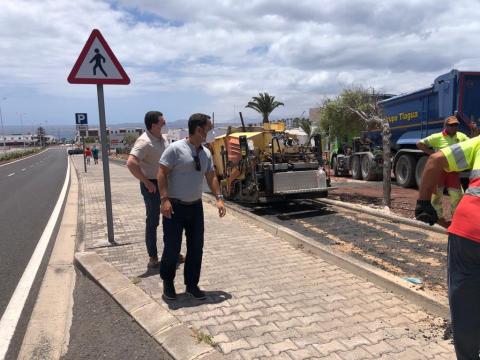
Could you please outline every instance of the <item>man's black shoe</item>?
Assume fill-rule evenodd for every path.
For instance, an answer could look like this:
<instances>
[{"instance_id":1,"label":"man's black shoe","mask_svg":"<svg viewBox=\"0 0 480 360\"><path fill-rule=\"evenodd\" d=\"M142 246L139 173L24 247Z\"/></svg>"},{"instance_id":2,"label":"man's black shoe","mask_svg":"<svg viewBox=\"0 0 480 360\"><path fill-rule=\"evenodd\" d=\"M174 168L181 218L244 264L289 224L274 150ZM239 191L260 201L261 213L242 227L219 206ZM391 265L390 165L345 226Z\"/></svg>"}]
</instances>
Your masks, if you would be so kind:
<instances>
[{"instance_id":1,"label":"man's black shoe","mask_svg":"<svg viewBox=\"0 0 480 360\"><path fill-rule=\"evenodd\" d=\"M177 297L173 281L163 281L163 295L165 299L170 300L175 300Z\"/></svg>"},{"instance_id":2,"label":"man's black shoe","mask_svg":"<svg viewBox=\"0 0 480 360\"><path fill-rule=\"evenodd\" d=\"M197 286L190 286L192 287L187 286L186 291L186 293L198 300L202 300L206 299L206 296L204 291L200 290L201 289Z\"/></svg>"}]
</instances>

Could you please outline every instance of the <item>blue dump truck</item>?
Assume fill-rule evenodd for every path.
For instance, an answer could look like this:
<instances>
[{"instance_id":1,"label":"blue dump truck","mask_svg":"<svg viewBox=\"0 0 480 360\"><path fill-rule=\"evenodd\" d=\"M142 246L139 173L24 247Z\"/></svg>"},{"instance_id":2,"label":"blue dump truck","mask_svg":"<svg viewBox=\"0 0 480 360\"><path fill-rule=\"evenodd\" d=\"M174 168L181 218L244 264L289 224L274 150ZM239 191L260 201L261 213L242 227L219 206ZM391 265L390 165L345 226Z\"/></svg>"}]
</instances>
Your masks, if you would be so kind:
<instances>
[{"instance_id":1,"label":"blue dump truck","mask_svg":"<svg viewBox=\"0 0 480 360\"><path fill-rule=\"evenodd\" d=\"M448 73L437 77L432 85L426 88L379 101L380 106L391 128L392 166L397 184L403 187L418 186L427 157L424 153L416 148L417 141L433 133L442 131L444 118L451 115L457 115L460 121L459 131L470 136L470 122L479 122L480 114L480 72L468 72L453 70ZM351 174L354 179L373 180L380 180L382 176L383 157L382 148L382 130L368 131L361 137L354 138L352 146L345 144L331 154L331 162L334 174L338 176Z\"/></svg>"}]
</instances>

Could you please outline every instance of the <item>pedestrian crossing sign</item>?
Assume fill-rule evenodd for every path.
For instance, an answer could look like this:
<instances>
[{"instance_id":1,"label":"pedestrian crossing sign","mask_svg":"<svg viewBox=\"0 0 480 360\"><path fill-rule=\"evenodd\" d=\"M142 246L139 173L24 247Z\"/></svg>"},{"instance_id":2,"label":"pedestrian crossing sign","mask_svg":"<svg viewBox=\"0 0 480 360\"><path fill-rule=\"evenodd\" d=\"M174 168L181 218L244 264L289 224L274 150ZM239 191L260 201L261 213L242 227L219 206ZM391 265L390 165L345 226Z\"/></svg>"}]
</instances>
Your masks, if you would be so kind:
<instances>
[{"instance_id":1,"label":"pedestrian crossing sign","mask_svg":"<svg viewBox=\"0 0 480 360\"><path fill-rule=\"evenodd\" d=\"M130 79L117 59L99 30L94 29L91 34L81 52L68 77L68 82L74 84L123 84L125 85L130 83Z\"/></svg>"}]
</instances>

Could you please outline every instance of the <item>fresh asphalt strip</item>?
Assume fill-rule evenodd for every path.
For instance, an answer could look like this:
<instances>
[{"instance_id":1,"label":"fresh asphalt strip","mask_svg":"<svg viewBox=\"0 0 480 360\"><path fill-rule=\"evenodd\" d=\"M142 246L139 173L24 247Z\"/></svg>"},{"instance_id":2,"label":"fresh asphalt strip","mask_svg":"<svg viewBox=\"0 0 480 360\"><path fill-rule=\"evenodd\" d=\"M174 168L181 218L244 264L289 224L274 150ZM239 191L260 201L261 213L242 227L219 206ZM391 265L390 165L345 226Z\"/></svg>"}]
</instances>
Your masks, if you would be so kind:
<instances>
[{"instance_id":1,"label":"fresh asphalt strip","mask_svg":"<svg viewBox=\"0 0 480 360\"><path fill-rule=\"evenodd\" d=\"M65 180L60 194L54 209L23 274L14 292L0 321L0 359L4 358L8 350L12 338L23 310L24 306L37 273L44 256L46 250L52 237L52 233L59 218L60 213L64 203L69 185L70 175L70 164L68 161L68 165Z\"/></svg>"}]
</instances>

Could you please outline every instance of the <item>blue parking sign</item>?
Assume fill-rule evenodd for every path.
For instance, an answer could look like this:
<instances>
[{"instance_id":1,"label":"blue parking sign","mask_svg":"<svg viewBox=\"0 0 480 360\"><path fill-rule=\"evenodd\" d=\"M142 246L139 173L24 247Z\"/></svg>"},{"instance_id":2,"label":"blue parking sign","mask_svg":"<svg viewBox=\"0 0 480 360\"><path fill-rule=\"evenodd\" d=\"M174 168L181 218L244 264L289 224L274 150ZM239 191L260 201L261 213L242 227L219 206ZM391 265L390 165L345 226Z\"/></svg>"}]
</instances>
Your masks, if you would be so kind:
<instances>
[{"instance_id":1,"label":"blue parking sign","mask_svg":"<svg viewBox=\"0 0 480 360\"><path fill-rule=\"evenodd\" d=\"M78 125L84 125L88 124L87 113L75 113L75 118L77 126Z\"/></svg>"}]
</instances>

